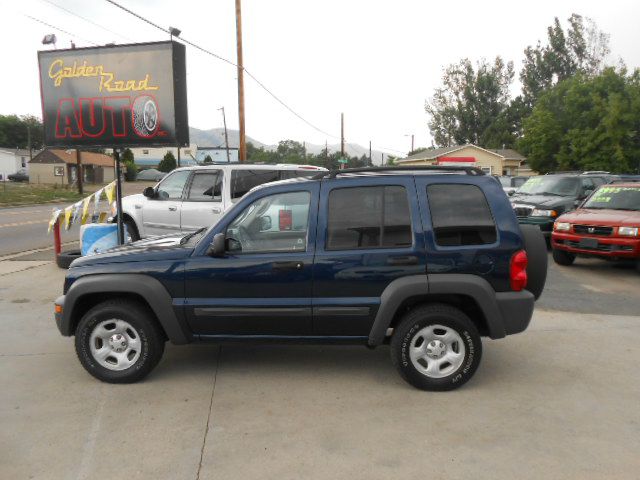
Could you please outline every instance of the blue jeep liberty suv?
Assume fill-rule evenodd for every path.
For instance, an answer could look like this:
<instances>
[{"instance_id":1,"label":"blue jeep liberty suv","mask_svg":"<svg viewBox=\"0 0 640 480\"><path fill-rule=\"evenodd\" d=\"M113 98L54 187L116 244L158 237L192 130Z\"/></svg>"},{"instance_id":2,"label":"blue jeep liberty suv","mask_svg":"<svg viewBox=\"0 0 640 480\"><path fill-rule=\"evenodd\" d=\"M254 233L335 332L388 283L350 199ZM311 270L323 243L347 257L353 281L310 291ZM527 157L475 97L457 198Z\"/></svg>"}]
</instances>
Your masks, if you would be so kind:
<instances>
[{"instance_id":1,"label":"blue jeep liberty suv","mask_svg":"<svg viewBox=\"0 0 640 480\"><path fill-rule=\"evenodd\" d=\"M160 361L167 339L176 345L198 342L279 342L361 344L370 347L390 345L391 360L403 378L415 387L426 390L451 390L471 379L482 357L481 336L497 339L526 330L546 280L547 254L545 242L538 228L520 225L498 181L473 167L384 167L324 172L312 178L298 178L262 185L249 192L213 227L186 235L153 237L73 261L66 277L63 294L55 303L55 320L62 335L75 337L75 346L81 364L93 376L108 383L132 383L145 377Z\"/></svg>"}]
</instances>

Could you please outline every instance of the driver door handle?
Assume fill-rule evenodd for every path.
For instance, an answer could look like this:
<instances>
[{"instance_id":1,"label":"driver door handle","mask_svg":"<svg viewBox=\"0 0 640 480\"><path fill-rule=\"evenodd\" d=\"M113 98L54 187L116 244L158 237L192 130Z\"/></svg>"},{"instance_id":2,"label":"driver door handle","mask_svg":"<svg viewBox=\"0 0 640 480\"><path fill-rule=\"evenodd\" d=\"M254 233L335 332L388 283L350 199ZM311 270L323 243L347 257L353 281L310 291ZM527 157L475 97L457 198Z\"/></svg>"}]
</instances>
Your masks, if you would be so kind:
<instances>
[{"instance_id":1,"label":"driver door handle","mask_svg":"<svg viewBox=\"0 0 640 480\"><path fill-rule=\"evenodd\" d=\"M170 210L168 211L176 211L177 209L177 207L175 206L171 206L167 208Z\"/></svg>"},{"instance_id":2,"label":"driver door handle","mask_svg":"<svg viewBox=\"0 0 640 480\"><path fill-rule=\"evenodd\" d=\"M281 262L272 262L272 270L300 270L304 267L304 263L300 261L285 261Z\"/></svg>"},{"instance_id":3,"label":"driver door handle","mask_svg":"<svg viewBox=\"0 0 640 480\"><path fill-rule=\"evenodd\" d=\"M418 264L418 258L415 256L409 255L407 256L392 256L387 259L387 264L392 266L413 265Z\"/></svg>"}]
</instances>

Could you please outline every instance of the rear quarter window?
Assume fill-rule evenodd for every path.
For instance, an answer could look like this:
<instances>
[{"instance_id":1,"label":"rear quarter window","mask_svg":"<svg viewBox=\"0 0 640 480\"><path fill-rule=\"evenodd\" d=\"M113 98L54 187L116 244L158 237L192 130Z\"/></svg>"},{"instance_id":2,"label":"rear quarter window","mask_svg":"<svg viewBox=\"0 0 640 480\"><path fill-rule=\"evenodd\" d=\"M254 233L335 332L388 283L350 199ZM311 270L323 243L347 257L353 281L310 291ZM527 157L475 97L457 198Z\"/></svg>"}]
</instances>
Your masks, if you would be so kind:
<instances>
[{"instance_id":1,"label":"rear quarter window","mask_svg":"<svg viewBox=\"0 0 640 480\"><path fill-rule=\"evenodd\" d=\"M262 169L250 170L241 169L232 171L231 176L231 199L236 200L242 197L253 188L262 184L280 180L280 171L276 170L266 170Z\"/></svg>"},{"instance_id":2,"label":"rear quarter window","mask_svg":"<svg viewBox=\"0 0 640 480\"><path fill-rule=\"evenodd\" d=\"M482 190L475 185L461 184L436 184L427 186L427 194L436 244L442 246L460 246L493 244L497 238L496 226L486 198Z\"/></svg>"}]
</instances>

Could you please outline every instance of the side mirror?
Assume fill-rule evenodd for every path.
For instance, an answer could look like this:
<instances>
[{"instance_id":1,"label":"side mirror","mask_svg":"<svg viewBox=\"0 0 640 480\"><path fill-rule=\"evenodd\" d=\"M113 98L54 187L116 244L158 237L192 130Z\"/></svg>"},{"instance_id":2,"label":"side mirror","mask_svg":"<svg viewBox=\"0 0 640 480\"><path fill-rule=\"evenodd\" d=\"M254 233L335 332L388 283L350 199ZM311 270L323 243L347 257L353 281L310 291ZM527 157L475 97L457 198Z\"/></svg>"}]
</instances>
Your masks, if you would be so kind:
<instances>
[{"instance_id":1,"label":"side mirror","mask_svg":"<svg viewBox=\"0 0 640 480\"><path fill-rule=\"evenodd\" d=\"M207 255L214 257L220 257L224 256L225 252L225 233L217 233L214 237L212 242L207 251Z\"/></svg>"},{"instance_id":2,"label":"side mirror","mask_svg":"<svg viewBox=\"0 0 640 480\"><path fill-rule=\"evenodd\" d=\"M260 231L267 231L271 229L272 227L272 222L271 217L267 216L263 216L261 217L260 218Z\"/></svg>"},{"instance_id":3,"label":"side mirror","mask_svg":"<svg viewBox=\"0 0 640 480\"><path fill-rule=\"evenodd\" d=\"M154 198L156 193L154 187L149 187L151 186L147 187L143 190L143 195L148 198Z\"/></svg>"},{"instance_id":4,"label":"side mirror","mask_svg":"<svg viewBox=\"0 0 640 480\"><path fill-rule=\"evenodd\" d=\"M508 192L508 196L512 196L517 192L514 190L512 190Z\"/></svg>"}]
</instances>

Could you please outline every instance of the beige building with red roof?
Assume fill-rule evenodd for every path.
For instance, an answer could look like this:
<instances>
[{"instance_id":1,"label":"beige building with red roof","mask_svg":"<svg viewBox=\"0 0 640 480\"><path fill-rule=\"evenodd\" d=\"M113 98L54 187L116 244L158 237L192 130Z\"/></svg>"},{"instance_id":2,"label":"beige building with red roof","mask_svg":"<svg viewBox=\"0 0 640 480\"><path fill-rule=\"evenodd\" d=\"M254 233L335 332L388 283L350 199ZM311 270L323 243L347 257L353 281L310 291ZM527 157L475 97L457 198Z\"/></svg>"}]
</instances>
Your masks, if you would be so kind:
<instances>
[{"instance_id":1,"label":"beige building with red roof","mask_svg":"<svg viewBox=\"0 0 640 480\"><path fill-rule=\"evenodd\" d=\"M48 184L68 185L76 183L77 173L77 159L76 150L46 149L35 156L29 163L29 182L37 184ZM80 157L83 173L83 182L90 184L102 184L112 182L115 178L115 170L114 159L110 156L105 154L80 151Z\"/></svg>"}]
</instances>

